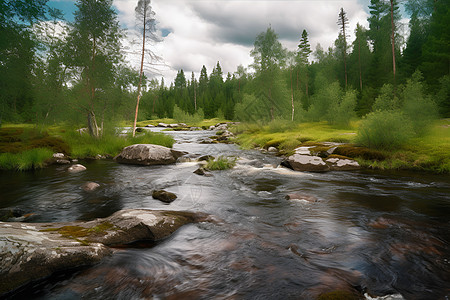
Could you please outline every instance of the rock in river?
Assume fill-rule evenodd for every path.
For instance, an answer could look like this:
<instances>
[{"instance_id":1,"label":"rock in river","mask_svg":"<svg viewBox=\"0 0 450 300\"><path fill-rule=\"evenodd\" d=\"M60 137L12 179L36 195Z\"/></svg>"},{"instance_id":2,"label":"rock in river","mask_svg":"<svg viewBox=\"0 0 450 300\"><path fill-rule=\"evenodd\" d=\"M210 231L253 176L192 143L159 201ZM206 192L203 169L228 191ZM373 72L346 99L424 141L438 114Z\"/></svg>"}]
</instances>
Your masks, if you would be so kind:
<instances>
[{"instance_id":1,"label":"rock in river","mask_svg":"<svg viewBox=\"0 0 450 300\"><path fill-rule=\"evenodd\" d=\"M164 190L154 190L152 193L152 197L155 199L157 199L165 203L170 203L174 201L177 197L174 193L168 192Z\"/></svg>"},{"instance_id":2,"label":"rock in river","mask_svg":"<svg viewBox=\"0 0 450 300\"><path fill-rule=\"evenodd\" d=\"M74 173L80 172L86 170L86 167L80 164L77 164L70 166L68 169L69 172Z\"/></svg>"},{"instance_id":3,"label":"rock in river","mask_svg":"<svg viewBox=\"0 0 450 300\"><path fill-rule=\"evenodd\" d=\"M330 169L328 165L321 158L317 156L303 155L299 154L295 154L290 156L287 160L288 165L294 170L297 171L322 172L329 171Z\"/></svg>"},{"instance_id":4,"label":"rock in river","mask_svg":"<svg viewBox=\"0 0 450 300\"><path fill-rule=\"evenodd\" d=\"M137 241L145 240L156 241L166 238L183 225L188 223L208 221L208 216L200 213L164 211L155 211L139 209L119 211L107 218L86 222L58 223L26 223L0 222L0 298L8 293L28 283L45 278L57 272L97 263L104 257L113 253L111 246L127 245Z\"/></svg>"},{"instance_id":5,"label":"rock in river","mask_svg":"<svg viewBox=\"0 0 450 300\"><path fill-rule=\"evenodd\" d=\"M184 152L177 151L163 146L150 144L136 144L124 148L121 153L114 158L117 162L122 163L130 164L147 165L156 165L171 164L176 162L177 158L185 154Z\"/></svg>"}]
</instances>

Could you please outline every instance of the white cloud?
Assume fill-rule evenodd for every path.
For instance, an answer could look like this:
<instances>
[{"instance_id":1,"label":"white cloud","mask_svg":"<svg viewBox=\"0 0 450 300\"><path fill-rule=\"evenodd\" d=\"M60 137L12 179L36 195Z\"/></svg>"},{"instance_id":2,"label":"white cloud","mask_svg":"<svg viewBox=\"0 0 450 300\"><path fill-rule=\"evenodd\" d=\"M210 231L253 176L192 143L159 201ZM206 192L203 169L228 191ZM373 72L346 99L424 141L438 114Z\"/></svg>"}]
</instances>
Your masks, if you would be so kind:
<instances>
[{"instance_id":1,"label":"white cloud","mask_svg":"<svg viewBox=\"0 0 450 300\"><path fill-rule=\"evenodd\" d=\"M354 39L354 30L358 22L367 27L367 10L360 0L330 0L326 1L298 0L285 1L215 0L210 1L194 0L183 1L179 0L152 0L152 6L156 14L160 34L169 32L162 42L152 48L163 58L168 67L161 70L167 83L172 82L177 70L183 68L188 76L193 70L198 78L201 67L205 65L209 73L219 60L225 74L229 72L234 72L239 64L246 66L252 62L250 54L255 37L261 32L265 31L270 24L278 35L283 45L291 50L295 50L304 28L308 31L311 48L315 49L316 44L320 43L325 49L333 44L338 35L339 29L337 22L338 14L341 7L346 11L350 22L349 26L350 42ZM134 29L134 9L138 0L113 0L119 14L120 22L130 29Z\"/></svg>"}]
</instances>

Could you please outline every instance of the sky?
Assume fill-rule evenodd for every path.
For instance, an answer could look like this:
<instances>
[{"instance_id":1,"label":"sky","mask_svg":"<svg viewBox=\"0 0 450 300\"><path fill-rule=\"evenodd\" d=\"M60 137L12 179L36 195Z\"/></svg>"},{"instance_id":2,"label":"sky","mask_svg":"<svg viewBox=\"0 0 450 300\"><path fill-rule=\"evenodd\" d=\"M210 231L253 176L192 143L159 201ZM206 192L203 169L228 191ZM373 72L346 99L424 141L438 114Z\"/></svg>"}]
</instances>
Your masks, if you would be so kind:
<instances>
[{"instance_id":1,"label":"sky","mask_svg":"<svg viewBox=\"0 0 450 300\"><path fill-rule=\"evenodd\" d=\"M219 60L224 74L236 72L238 65L249 66L253 61L250 55L256 36L271 26L278 35L280 41L288 50L295 51L304 28L308 33L312 51L319 42L325 50L332 45L338 36L340 27L336 24L341 6L346 11L349 21L350 44L354 38L354 32L357 22L368 28L367 20L369 0L213 0L152 0L151 5L156 14L157 32L162 41L149 46L151 50L162 57L162 65L158 66L156 72L147 69L146 76L151 77L164 78L166 85L172 82L178 71L182 68L189 80L192 71L197 79L203 65L207 67L208 76ZM113 4L117 12L121 26L128 29L130 37L135 30L135 18L134 9L138 0L114 0ZM73 13L76 9L74 0L50 0L48 5L64 10L67 21L73 21ZM132 65L139 66L138 55L129 54L128 59Z\"/></svg>"}]
</instances>

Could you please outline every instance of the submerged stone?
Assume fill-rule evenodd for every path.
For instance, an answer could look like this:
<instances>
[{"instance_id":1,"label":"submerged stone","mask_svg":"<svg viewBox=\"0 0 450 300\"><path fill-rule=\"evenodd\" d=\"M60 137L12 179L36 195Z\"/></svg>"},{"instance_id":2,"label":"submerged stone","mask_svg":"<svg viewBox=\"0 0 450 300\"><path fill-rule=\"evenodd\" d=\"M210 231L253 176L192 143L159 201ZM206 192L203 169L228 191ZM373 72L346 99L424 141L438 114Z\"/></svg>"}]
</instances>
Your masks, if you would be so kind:
<instances>
[{"instance_id":1,"label":"submerged stone","mask_svg":"<svg viewBox=\"0 0 450 300\"><path fill-rule=\"evenodd\" d=\"M156 190L152 192L152 197L166 203L170 203L174 201L177 197L174 193L168 192L164 190Z\"/></svg>"}]
</instances>

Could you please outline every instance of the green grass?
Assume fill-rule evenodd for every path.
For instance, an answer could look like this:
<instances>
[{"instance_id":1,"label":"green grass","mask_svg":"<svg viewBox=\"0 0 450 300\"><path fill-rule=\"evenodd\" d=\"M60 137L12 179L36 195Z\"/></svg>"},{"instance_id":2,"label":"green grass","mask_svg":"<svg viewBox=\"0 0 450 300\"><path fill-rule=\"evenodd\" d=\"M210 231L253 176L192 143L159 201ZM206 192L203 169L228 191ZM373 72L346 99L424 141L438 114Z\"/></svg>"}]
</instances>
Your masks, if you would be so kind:
<instances>
[{"instance_id":1,"label":"green grass","mask_svg":"<svg viewBox=\"0 0 450 300\"><path fill-rule=\"evenodd\" d=\"M236 158L227 157L223 156L219 156L218 158L208 160L206 165L205 168L212 171L219 170L225 170L233 168L236 164Z\"/></svg>"},{"instance_id":2,"label":"green grass","mask_svg":"<svg viewBox=\"0 0 450 300\"><path fill-rule=\"evenodd\" d=\"M52 150L45 148L34 148L36 149L27 150L20 153L0 153L0 169L9 170L15 170L22 171L36 169L41 168L45 166L45 162L51 158L52 158L53 152Z\"/></svg>"},{"instance_id":3,"label":"green grass","mask_svg":"<svg viewBox=\"0 0 450 300\"><path fill-rule=\"evenodd\" d=\"M356 147L356 133L361 121L351 123L348 129L331 126L325 122L314 122L291 125L281 122L262 126L255 124L240 124L232 128L233 133L238 134L234 141L238 143L244 149L276 147L280 150L282 154L289 155L296 148L300 146L320 146L322 142L332 142L349 143L348 147L342 147L337 154L354 158L364 167L385 170L406 170L423 171L442 174L450 174L450 119L443 119L434 123L429 132L424 136L410 139L404 144L389 150L380 150L363 147Z\"/></svg>"},{"instance_id":4,"label":"green grass","mask_svg":"<svg viewBox=\"0 0 450 300\"><path fill-rule=\"evenodd\" d=\"M325 122L315 122L295 124L292 125L280 122L263 126L252 124L241 124L232 128L232 132L239 134L235 141L245 149L249 149L257 147L267 148L273 146L286 153L291 151L305 142L323 142L327 141L349 143L353 142L356 132L356 123L352 124L350 129L345 129L334 127Z\"/></svg>"},{"instance_id":5,"label":"green grass","mask_svg":"<svg viewBox=\"0 0 450 300\"><path fill-rule=\"evenodd\" d=\"M62 136L63 140L70 145L72 157L82 158L87 157L94 157L99 154L101 155L114 156L118 154L125 147L134 144L153 144L160 145L171 148L173 146L174 140L171 136L165 135L161 133L155 133L147 131L142 134L137 134L134 138L129 135L127 137L123 137L111 134L107 134L100 138L95 138L85 134L81 135L75 131L69 131Z\"/></svg>"},{"instance_id":6,"label":"green grass","mask_svg":"<svg viewBox=\"0 0 450 300\"><path fill-rule=\"evenodd\" d=\"M97 139L92 137L87 134L80 135L75 129L70 129L59 126L53 126L46 128L46 131L39 131L27 124L23 124L23 126L15 125L0 128L0 169L9 170L27 170L40 168L44 166L46 161L51 158L53 153L57 152L61 152L74 158L79 158L94 157L98 155L107 156L115 156L125 147L134 144L155 144L169 147L173 146L174 140L171 136L147 131L134 137L128 136L118 136L112 133L107 133L102 137Z\"/></svg>"}]
</instances>

